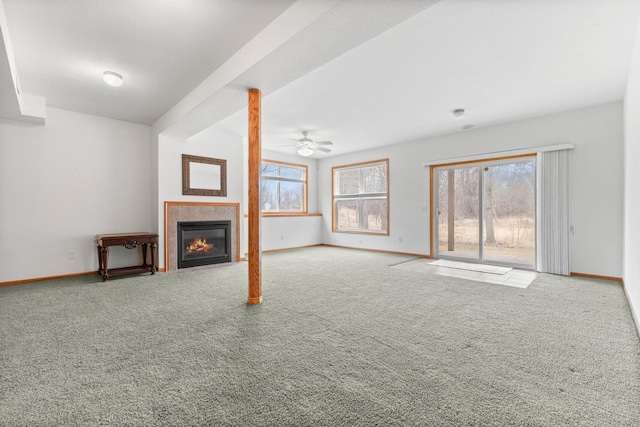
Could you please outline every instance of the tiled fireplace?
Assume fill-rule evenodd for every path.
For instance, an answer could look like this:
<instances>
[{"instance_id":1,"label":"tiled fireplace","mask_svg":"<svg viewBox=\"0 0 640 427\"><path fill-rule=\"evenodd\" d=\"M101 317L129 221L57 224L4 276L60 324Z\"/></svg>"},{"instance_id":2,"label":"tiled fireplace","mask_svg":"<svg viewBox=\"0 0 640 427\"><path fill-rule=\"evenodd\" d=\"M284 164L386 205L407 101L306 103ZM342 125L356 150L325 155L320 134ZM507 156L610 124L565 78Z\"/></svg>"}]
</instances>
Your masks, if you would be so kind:
<instances>
[{"instance_id":1,"label":"tiled fireplace","mask_svg":"<svg viewBox=\"0 0 640 427\"><path fill-rule=\"evenodd\" d=\"M178 253L181 246L178 242L180 237L178 223L191 225L198 224L217 224L212 231L207 231L210 235L208 244L212 244L214 240L219 240L222 235L219 229L222 224L229 224L225 232L229 246L228 251L225 247L224 252L228 252L228 258L222 258L221 250L217 250L214 263L227 262L234 262L239 260L239 203L178 202L165 202L165 271L174 271L180 268L185 268L204 264L199 263L205 256L188 257L185 265L184 260L185 256Z\"/></svg>"}]
</instances>

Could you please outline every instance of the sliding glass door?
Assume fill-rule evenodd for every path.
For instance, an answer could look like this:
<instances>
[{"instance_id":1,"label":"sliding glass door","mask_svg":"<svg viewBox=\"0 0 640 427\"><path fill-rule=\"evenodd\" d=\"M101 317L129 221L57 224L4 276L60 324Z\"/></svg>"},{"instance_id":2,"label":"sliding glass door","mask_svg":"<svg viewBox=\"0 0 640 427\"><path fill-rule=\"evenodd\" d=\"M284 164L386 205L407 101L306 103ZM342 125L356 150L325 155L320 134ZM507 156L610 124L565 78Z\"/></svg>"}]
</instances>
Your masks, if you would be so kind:
<instances>
[{"instance_id":1,"label":"sliding glass door","mask_svg":"<svg viewBox=\"0 0 640 427\"><path fill-rule=\"evenodd\" d=\"M434 207L435 257L465 261L515 266L522 268L535 268L535 157L527 157L507 160L482 162L436 167L434 175Z\"/></svg>"},{"instance_id":2,"label":"sliding glass door","mask_svg":"<svg viewBox=\"0 0 640 427\"><path fill-rule=\"evenodd\" d=\"M444 258L459 258L476 261L480 260L479 228L480 209L479 186L480 166L465 166L436 170L436 181L439 185L436 207L438 255Z\"/></svg>"}]
</instances>

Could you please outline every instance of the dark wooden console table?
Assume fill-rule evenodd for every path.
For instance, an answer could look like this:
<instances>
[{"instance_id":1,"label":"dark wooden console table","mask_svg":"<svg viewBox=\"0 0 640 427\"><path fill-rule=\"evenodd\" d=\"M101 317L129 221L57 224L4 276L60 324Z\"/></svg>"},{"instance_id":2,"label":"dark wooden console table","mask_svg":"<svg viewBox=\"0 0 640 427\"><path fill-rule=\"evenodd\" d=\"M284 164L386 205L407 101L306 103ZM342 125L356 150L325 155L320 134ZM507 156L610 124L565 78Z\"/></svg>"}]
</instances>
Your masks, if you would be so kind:
<instances>
[{"instance_id":1,"label":"dark wooden console table","mask_svg":"<svg viewBox=\"0 0 640 427\"><path fill-rule=\"evenodd\" d=\"M153 276L157 268L155 262L158 239L158 235L151 233L121 233L119 234L104 234L96 236L97 244L99 266L98 273L102 275L103 281L107 281L111 275L112 276L150 272ZM128 249L133 249L139 246L142 248L143 261L142 265L112 269L108 269L108 260L109 250L111 246L123 246ZM147 265L147 246L151 245L151 263Z\"/></svg>"}]
</instances>

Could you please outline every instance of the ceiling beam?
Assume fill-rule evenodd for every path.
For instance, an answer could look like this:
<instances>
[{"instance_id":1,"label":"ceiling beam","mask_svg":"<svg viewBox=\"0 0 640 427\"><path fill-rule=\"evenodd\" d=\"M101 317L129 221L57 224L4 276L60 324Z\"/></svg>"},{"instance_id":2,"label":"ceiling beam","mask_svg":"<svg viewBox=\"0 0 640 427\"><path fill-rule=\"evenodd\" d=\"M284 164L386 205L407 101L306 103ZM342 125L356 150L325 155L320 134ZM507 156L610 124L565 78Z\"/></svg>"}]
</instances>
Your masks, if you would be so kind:
<instances>
[{"instance_id":1,"label":"ceiling beam","mask_svg":"<svg viewBox=\"0 0 640 427\"><path fill-rule=\"evenodd\" d=\"M152 125L153 132L159 134L177 122L191 116L199 117L198 107L208 99L244 73L337 4L339 0L298 0L237 52L219 68Z\"/></svg>"},{"instance_id":2,"label":"ceiling beam","mask_svg":"<svg viewBox=\"0 0 640 427\"><path fill-rule=\"evenodd\" d=\"M37 124L44 124L46 115L46 103L45 98L21 93L16 66L9 34L3 0L0 0L0 118L26 122Z\"/></svg>"}]
</instances>

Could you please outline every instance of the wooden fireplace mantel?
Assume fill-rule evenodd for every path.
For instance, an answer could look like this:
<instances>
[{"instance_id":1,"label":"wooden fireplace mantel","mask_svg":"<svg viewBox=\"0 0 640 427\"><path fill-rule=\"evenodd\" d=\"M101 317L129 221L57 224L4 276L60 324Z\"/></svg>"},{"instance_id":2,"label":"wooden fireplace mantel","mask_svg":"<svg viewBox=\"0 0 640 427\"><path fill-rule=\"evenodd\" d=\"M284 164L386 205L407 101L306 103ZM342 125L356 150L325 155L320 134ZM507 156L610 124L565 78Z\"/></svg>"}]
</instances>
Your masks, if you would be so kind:
<instances>
[{"instance_id":1,"label":"wooden fireplace mantel","mask_svg":"<svg viewBox=\"0 0 640 427\"><path fill-rule=\"evenodd\" d=\"M121 233L117 234L104 234L96 236L99 266L98 273L102 275L103 281L107 281L110 276L151 272L152 276L156 271L156 250L158 243L158 235L153 233ZM109 249L113 246L122 246L128 249L133 249L141 246L143 258L142 265L112 269L108 269L108 261ZM151 263L147 265L147 246L151 245Z\"/></svg>"}]
</instances>

